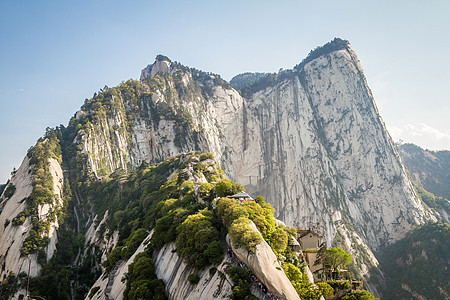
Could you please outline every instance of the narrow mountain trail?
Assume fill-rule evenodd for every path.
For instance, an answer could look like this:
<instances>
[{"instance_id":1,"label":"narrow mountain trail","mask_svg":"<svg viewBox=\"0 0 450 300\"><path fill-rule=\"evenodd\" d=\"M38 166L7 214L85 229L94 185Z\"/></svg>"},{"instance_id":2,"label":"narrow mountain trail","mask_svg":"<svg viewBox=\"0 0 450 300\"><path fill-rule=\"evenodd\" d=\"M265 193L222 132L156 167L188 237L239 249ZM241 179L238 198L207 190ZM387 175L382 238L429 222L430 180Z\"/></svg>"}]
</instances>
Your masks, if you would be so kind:
<instances>
[{"instance_id":1,"label":"narrow mountain trail","mask_svg":"<svg viewBox=\"0 0 450 300\"><path fill-rule=\"evenodd\" d=\"M109 274L107 286L105 290L105 296L107 300L114 300L114 298L109 294L111 294L112 286L113 286L117 271L119 269L123 262L123 260L119 260L116 264L113 270Z\"/></svg>"}]
</instances>

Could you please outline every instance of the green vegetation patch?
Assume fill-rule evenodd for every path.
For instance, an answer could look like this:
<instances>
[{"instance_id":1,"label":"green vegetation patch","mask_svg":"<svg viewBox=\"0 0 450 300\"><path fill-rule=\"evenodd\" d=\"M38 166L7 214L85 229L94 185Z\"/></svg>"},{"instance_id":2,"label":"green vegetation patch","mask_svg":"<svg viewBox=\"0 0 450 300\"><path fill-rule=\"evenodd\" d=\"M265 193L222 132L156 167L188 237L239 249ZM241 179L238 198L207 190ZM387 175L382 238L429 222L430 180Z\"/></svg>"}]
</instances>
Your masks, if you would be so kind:
<instances>
[{"instance_id":1,"label":"green vegetation patch","mask_svg":"<svg viewBox=\"0 0 450 300\"><path fill-rule=\"evenodd\" d=\"M376 300L379 298L376 298L369 292L365 290L361 291L358 291L353 293L349 295L347 295L341 298L343 300Z\"/></svg>"},{"instance_id":2,"label":"green vegetation patch","mask_svg":"<svg viewBox=\"0 0 450 300\"><path fill-rule=\"evenodd\" d=\"M314 286L314 284L308 282L307 276L303 273L301 269L293 264L289 263L284 263L282 266L287 276L291 282L294 288L297 292L301 299L320 299L321 296L327 296L331 294L333 289L326 283L318 285L319 286Z\"/></svg>"},{"instance_id":3,"label":"green vegetation patch","mask_svg":"<svg viewBox=\"0 0 450 300\"><path fill-rule=\"evenodd\" d=\"M249 275L247 271L242 268L235 266L233 266L226 269L226 273L229 275L233 282L232 299L236 300L241 299L249 299L256 300L257 298L251 294L250 287L251 289L251 283Z\"/></svg>"},{"instance_id":4,"label":"green vegetation patch","mask_svg":"<svg viewBox=\"0 0 450 300\"><path fill-rule=\"evenodd\" d=\"M206 266L220 263L223 259L223 250L221 246L219 238L220 236L218 228L219 224L215 220L214 212L212 210L204 209L195 214L188 216L183 223L179 225L177 229L178 235L176 240L177 250L186 261L188 265L192 265L198 268L202 268Z\"/></svg>"},{"instance_id":5,"label":"green vegetation patch","mask_svg":"<svg viewBox=\"0 0 450 300\"><path fill-rule=\"evenodd\" d=\"M386 288L382 291L383 295L383 299L408 299L412 297L410 293L403 289L402 285L408 285L412 290L428 299L443 299L445 298L441 290L450 295L450 287L448 283L448 263L450 260L450 225L446 223L438 223L431 223L420 226L401 240L390 246L378 255L381 270L383 270L387 278L386 283Z\"/></svg>"},{"instance_id":6,"label":"green vegetation patch","mask_svg":"<svg viewBox=\"0 0 450 300\"><path fill-rule=\"evenodd\" d=\"M62 206L58 203L53 191L53 179L49 170L49 158L54 158L61 164L62 158L60 142L61 132L59 128L55 130L47 128L47 130L44 138L40 138L34 147L30 148L27 154L30 159L30 163L32 175L32 181L33 189L31 195L23 200L27 205L25 209L12 219L12 224L15 226L21 225L25 222L26 218L31 217L32 228L29 235L26 237L20 250L21 255L25 256L36 253L43 249L48 244L49 238L45 236L49 230L51 222L54 222L61 213ZM50 204L50 209L45 219L40 219L38 215L38 207L45 204Z\"/></svg>"},{"instance_id":7,"label":"green vegetation patch","mask_svg":"<svg viewBox=\"0 0 450 300\"><path fill-rule=\"evenodd\" d=\"M195 274L191 274L188 276L188 280L191 284L195 285L198 284L198 283L200 280L199 276Z\"/></svg>"},{"instance_id":8,"label":"green vegetation patch","mask_svg":"<svg viewBox=\"0 0 450 300\"><path fill-rule=\"evenodd\" d=\"M433 193L429 192L422 187L417 183L410 177L410 179L416 192L419 197L428 207L436 209L440 209L444 210L447 214L450 214L450 201L447 199L442 197L436 196Z\"/></svg>"},{"instance_id":9,"label":"green vegetation patch","mask_svg":"<svg viewBox=\"0 0 450 300\"><path fill-rule=\"evenodd\" d=\"M149 241L148 253L160 249L168 243L175 242L176 250L189 266L199 269L212 265L220 263L223 259L224 250L221 245L221 241L225 237L221 234L223 226L213 210L208 207L212 197L215 193L216 182L198 182L208 178L223 179L223 172L215 163L211 154L202 154L193 152L168 158L156 166L150 166L143 164L139 169L125 177L110 178L99 182L89 182L82 187L83 193L92 200L96 210L104 213L108 211L110 216L105 224L107 234L115 231L119 231L119 239L117 245L109 254L107 260L102 263L108 271L112 270L119 260L128 259L153 229L153 234ZM148 290L154 288L154 283L140 281L137 277L130 276L127 280L129 300L138 297L140 289Z\"/></svg>"},{"instance_id":10,"label":"green vegetation patch","mask_svg":"<svg viewBox=\"0 0 450 300\"><path fill-rule=\"evenodd\" d=\"M294 67L294 69L300 71L305 65L313 60L325 55L326 55L332 52L340 50L348 49L349 45L349 41L338 38L334 38L333 40L325 44L326 45L316 47L315 49L310 51L310 52L306 58L302 60L302 62Z\"/></svg>"},{"instance_id":11,"label":"green vegetation patch","mask_svg":"<svg viewBox=\"0 0 450 300\"><path fill-rule=\"evenodd\" d=\"M0 283L0 300L9 300L19 289L23 289L26 288L27 280L27 276L25 272L20 272L17 276L13 273L11 271L8 275L4 277Z\"/></svg>"},{"instance_id":12,"label":"green vegetation patch","mask_svg":"<svg viewBox=\"0 0 450 300\"><path fill-rule=\"evenodd\" d=\"M413 144L407 143L405 144L397 144L399 152L406 167L420 183L423 188L437 196L447 198L445 199L450 199L450 178L448 170L450 169L450 151L446 150L436 151L422 149L422 148Z\"/></svg>"},{"instance_id":13,"label":"green vegetation patch","mask_svg":"<svg viewBox=\"0 0 450 300\"><path fill-rule=\"evenodd\" d=\"M136 255L132 263L128 267L128 271L125 278L127 279L126 288L124 292L124 299L129 300L147 299L158 300L164 300L168 298L165 295L165 285L163 280L157 278L155 271L156 271L155 266L150 253L145 251Z\"/></svg>"},{"instance_id":14,"label":"green vegetation patch","mask_svg":"<svg viewBox=\"0 0 450 300\"><path fill-rule=\"evenodd\" d=\"M7 199L11 198L14 195L16 188L14 185L15 184L9 183L11 184L8 184L5 191L4 192L3 196ZM0 193L1 195L1 191Z\"/></svg>"}]
</instances>

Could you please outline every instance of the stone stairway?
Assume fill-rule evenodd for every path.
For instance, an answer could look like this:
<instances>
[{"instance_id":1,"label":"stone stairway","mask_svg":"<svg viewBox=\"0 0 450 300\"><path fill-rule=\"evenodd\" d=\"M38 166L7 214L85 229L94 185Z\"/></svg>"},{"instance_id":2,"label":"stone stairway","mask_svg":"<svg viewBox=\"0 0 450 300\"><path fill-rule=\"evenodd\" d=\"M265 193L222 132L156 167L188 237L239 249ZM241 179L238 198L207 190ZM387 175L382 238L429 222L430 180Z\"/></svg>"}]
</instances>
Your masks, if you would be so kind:
<instances>
[{"instance_id":1,"label":"stone stairway","mask_svg":"<svg viewBox=\"0 0 450 300\"><path fill-rule=\"evenodd\" d=\"M108 281L107 286L105 290L105 299L110 300L114 300L114 298L110 295L114 281L118 269L119 269L123 262L122 260L119 260L115 265L114 269L109 273Z\"/></svg>"}]
</instances>

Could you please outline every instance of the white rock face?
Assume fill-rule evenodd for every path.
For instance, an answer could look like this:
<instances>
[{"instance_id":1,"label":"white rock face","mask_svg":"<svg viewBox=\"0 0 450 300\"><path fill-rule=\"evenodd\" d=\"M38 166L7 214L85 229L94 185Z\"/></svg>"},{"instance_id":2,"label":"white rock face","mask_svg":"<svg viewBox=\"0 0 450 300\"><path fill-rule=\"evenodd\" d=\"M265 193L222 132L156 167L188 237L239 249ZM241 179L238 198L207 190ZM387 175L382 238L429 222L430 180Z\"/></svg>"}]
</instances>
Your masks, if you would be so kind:
<instances>
[{"instance_id":1,"label":"white rock face","mask_svg":"<svg viewBox=\"0 0 450 300\"><path fill-rule=\"evenodd\" d=\"M228 299L232 293L232 281L227 276L221 277L218 272L225 274L225 269L231 261L226 256L222 263L218 266L215 274L211 276L208 269L196 273L200 279L199 283L195 285L191 284L187 279L190 274L194 273L194 269L187 266L179 256L175 252L175 243L171 243L164 246L161 250L157 251L153 258L155 264L157 276L165 282L167 295L174 300L188 299L192 300L201 299ZM95 282L92 288L99 287L99 289L91 299L105 299L105 292L110 277L112 285L110 295L113 299L118 300L123 299L123 293L126 287L125 283L120 281L128 270L128 266L132 263L136 255L144 251L146 245L151 237L152 231L144 240L133 255L127 261L123 262L111 277L103 275ZM88 300L89 296L84 299Z\"/></svg>"},{"instance_id":2,"label":"white rock face","mask_svg":"<svg viewBox=\"0 0 450 300\"><path fill-rule=\"evenodd\" d=\"M232 294L232 289L233 283L228 277L222 278L218 272L225 274L225 270L230 261L227 255L217 269L213 276L210 276L208 268L198 273L192 268L187 266L182 259L174 251L176 247L175 243L171 243L165 245L162 249L158 251L154 257L157 277L163 280L166 285L166 290L170 299L178 300L185 299L195 300L196 299L228 299ZM197 274L200 279L199 283L195 285L191 284L188 280L188 276L193 273Z\"/></svg>"},{"instance_id":3,"label":"white rock face","mask_svg":"<svg viewBox=\"0 0 450 300\"><path fill-rule=\"evenodd\" d=\"M88 158L88 163L93 173L98 177L108 175L119 168L127 170L128 140L128 136L124 119L126 118L121 111L115 111L110 115L104 115L102 119L98 123L90 124L89 133L82 137L83 153L86 153Z\"/></svg>"},{"instance_id":4,"label":"white rock face","mask_svg":"<svg viewBox=\"0 0 450 300\"><path fill-rule=\"evenodd\" d=\"M170 73L171 71L171 64L169 61L165 60L156 60L152 65L148 65L145 69L142 70L140 79L142 80L148 77L152 77L158 73L158 72L165 73Z\"/></svg>"},{"instance_id":5,"label":"white rock face","mask_svg":"<svg viewBox=\"0 0 450 300\"><path fill-rule=\"evenodd\" d=\"M249 267L260 281L265 284L269 291L277 297L283 299L295 300L296 299L300 300L300 298L286 275L278 262L277 258L266 241L262 240L262 242L255 246L255 254L250 253L242 247L238 248L233 244L230 241L229 237L227 235L227 241L232 247L233 251L239 259ZM255 231L259 232L254 223L250 221L250 227Z\"/></svg>"},{"instance_id":6,"label":"white rock face","mask_svg":"<svg viewBox=\"0 0 450 300\"><path fill-rule=\"evenodd\" d=\"M61 166L57 160L53 158L49 158L49 171L53 179L53 191L56 197L57 201L51 206L48 204L46 204L47 208L47 212L41 214L40 218L44 219L47 217L46 213L52 208L56 205L63 205L63 191L64 177L63 172ZM47 256L48 261L53 255L56 249L57 239L57 231L59 227L58 221L56 221L51 223L48 235L49 239L50 237L49 243L46 250Z\"/></svg>"},{"instance_id":7,"label":"white rock face","mask_svg":"<svg viewBox=\"0 0 450 300\"><path fill-rule=\"evenodd\" d=\"M14 195L8 200L1 202L2 212L0 216L0 265L5 264L5 269L0 271L0 279L12 272L16 275L21 272L28 272L29 262L31 261L30 275L36 276L40 270L40 266L38 265L34 256L31 256L31 260L25 257L20 257L20 249L31 227L31 220L29 217L22 225L14 226L10 223L5 229L4 225L6 220L12 220L18 214L24 210L26 206L25 202L20 201L32 193L32 180L30 172L29 159L26 155L15 175L12 176L10 183L15 185L16 189Z\"/></svg>"},{"instance_id":8,"label":"white rock face","mask_svg":"<svg viewBox=\"0 0 450 300\"><path fill-rule=\"evenodd\" d=\"M33 254L28 257L24 257L20 256L20 249L24 241L27 237L32 226L31 221L31 217L28 217L23 225L15 226L10 222L5 228L6 220L11 220L26 208L26 202L21 200L31 195L32 189L32 181L31 168L29 164L29 159L26 155L20 167L12 177L10 183L16 187L16 191L10 199L3 201L0 205L2 209L0 216L0 265L5 265L4 269L0 270L0 278L12 272L16 275L22 272L28 273L28 269L30 266L30 276L34 277L39 274L41 267L37 262L37 255ZM38 209L40 219L46 219L49 211L55 206L62 203L62 194L64 178L61 167L57 160L49 158L49 170L53 180L53 186L56 202L39 206ZM50 228L48 234L49 242L46 248L47 260L52 257L56 248L57 238L57 230L59 226L57 221L50 223Z\"/></svg>"}]
</instances>

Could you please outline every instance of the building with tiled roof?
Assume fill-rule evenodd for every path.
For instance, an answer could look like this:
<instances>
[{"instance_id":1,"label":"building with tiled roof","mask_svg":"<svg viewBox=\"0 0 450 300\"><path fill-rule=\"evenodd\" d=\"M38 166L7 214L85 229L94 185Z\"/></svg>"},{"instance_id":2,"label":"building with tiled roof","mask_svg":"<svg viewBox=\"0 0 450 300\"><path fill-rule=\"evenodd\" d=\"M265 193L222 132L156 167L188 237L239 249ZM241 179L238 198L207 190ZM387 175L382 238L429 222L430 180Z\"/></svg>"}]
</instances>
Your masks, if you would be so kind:
<instances>
[{"instance_id":1,"label":"building with tiled roof","mask_svg":"<svg viewBox=\"0 0 450 300\"><path fill-rule=\"evenodd\" d=\"M244 192L240 192L231 196L228 196L228 198L234 199L242 202L243 201L255 201L250 195Z\"/></svg>"}]
</instances>

